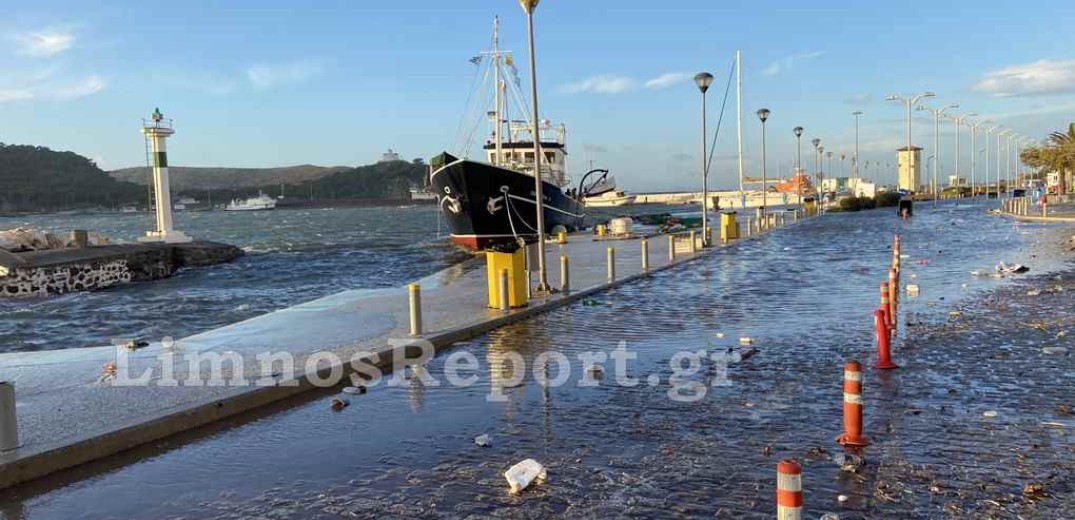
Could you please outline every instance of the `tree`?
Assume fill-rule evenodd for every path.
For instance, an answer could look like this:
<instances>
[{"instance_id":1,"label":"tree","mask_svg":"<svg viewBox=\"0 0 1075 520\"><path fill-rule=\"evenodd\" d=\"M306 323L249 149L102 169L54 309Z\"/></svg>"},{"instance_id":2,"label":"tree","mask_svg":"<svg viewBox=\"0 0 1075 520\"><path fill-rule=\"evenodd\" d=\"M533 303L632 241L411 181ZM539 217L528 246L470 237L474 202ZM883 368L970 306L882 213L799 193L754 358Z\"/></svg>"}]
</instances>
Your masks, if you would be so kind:
<instances>
[{"instance_id":1,"label":"tree","mask_svg":"<svg viewBox=\"0 0 1075 520\"><path fill-rule=\"evenodd\" d=\"M1020 155L1020 159L1031 168L1037 169L1035 178L1042 178L1050 173L1055 172L1060 174L1060 181L1059 192L1064 194L1071 185L1070 178L1075 171L1075 123L1070 123L1064 132L1059 131L1050 133L1044 145L1027 147Z\"/></svg>"}]
</instances>

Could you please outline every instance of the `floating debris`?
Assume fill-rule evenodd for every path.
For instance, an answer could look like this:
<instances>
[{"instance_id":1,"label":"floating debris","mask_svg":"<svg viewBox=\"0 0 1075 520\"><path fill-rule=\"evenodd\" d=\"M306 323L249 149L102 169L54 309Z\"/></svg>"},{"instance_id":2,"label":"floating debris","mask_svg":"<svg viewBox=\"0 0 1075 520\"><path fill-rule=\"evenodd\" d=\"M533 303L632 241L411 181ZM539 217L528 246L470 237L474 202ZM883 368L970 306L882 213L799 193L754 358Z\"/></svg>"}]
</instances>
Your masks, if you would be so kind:
<instances>
[{"instance_id":1,"label":"floating debris","mask_svg":"<svg viewBox=\"0 0 1075 520\"><path fill-rule=\"evenodd\" d=\"M1060 354L1066 354L1068 351L1067 347L1052 346L1048 347L1042 347L1042 353L1051 355Z\"/></svg>"},{"instance_id":2,"label":"floating debris","mask_svg":"<svg viewBox=\"0 0 1075 520\"><path fill-rule=\"evenodd\" d=\"M858 472L866 462L865 458L855 454L843 452L841 452L834 455L832 460L840 467L842 471L853 473Z\"/></svg>"},{"instance_id":3,"label":"floating debris","mask_svg":"<svg viewBox=\"0 0 1075 520\"><path fill-rule=\"evenodd\" d=\"M915 284L910 284L906 286L906 292L909 297L918 297L920 294L920 289L919 285Z\"/></svg>"},{"instance_id":4,"label":"floating debris","mask_svg":"<svg viewBox=\"0 0 1075 520\"><path fill-rule=\"evenodd\" d=\"M517 494L528 487L534 482L543 482L547 480L547 472L544 466L533 459L526 459L514 465L505 472L504 476L508 483L512 494Z\"/></svg>"},{"instance_id":5,"label":"floating debris","mask_svg":"<svg viewBox=\"0 0 1075 520\"><path fill-rule=\"evenodd\" d=\"M340 397L336 397L332 399L330 406L332 410L336 411L340 411L349 406L350 402L348 399Z\"/></svg>"},{"instance_id":6,"label":"floating debris","mask_svg":"<svg viewBox=\"0 0 1075 520\"><path fill-rule=\"evenodd\" d=\"M1032 297L1039 296L1041 293L1041 291L1036 289L1032 289L1027 291L1027 296Z\"/></svg>"},{"instance_id":7,"label":"floating debris","mask_svg":"<svg viewBox=\"0 0 1075 520\"><path fill-rule=\"evenodd\" d=\"M482 434L474 438L474 442L477 446L482 447L488 447L491 441L491 437L487 434Z\"/></svg>"},{"instance_id":8,"label":"floating debris","mask_svg":"<svg viewBox=\"0 0 1075 520\"><path fill-rule=\"evenodd\" d=\"M739 340L740 345L745 346L749 346L753 345L753 341L752 338L748 337L740 337Z\"/></svg>"},{"instance_id":9,"label":"floating debris","mask_svg":"<svg viewBox=\"0 0 1075 520\"><path fill-rule=\"evenodd\" d=\"M349 386L342 389L342 393L350 395L360 395L364 394L368 391L365 386Z\"/></svg>"},{"instance_id":10,"label":"floating debris","mask_svg":"<svg viewBox=\"0 0 1075 520\"><path fill-rule=\"evenodd\" d=\"M1006 275L1026 273L1030 270L1029 267L1024 266L1020 264L1016 264L1008 265L1002 261L995 268L995 272Z\"/></svg>"},{"instance_id":11,"label":"floating debris","mask_svg":"<svg viewBox=\"0 0 1075 520\"><path fill-rule=\"evenodd\" d=\"M991 411L987 411L983 412L983 417L988 418L996 418L999 414L995 411L989 410Z\"/></svg>"}]
</instances>

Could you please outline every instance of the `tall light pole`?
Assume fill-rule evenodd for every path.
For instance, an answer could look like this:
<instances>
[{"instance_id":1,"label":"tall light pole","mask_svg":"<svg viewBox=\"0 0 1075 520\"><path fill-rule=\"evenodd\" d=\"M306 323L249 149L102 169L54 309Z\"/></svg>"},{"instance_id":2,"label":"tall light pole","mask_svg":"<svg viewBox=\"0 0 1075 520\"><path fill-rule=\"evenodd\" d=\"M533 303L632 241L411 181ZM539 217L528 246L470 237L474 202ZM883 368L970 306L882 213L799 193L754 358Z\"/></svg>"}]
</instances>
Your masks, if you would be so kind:
<instances>
[{"instance_id":1,"label":"tall light pole","mask_svg":"<svg viewBox=\"0 0 1075 520\"><path fill-rule=\"evenodd\" d=\"M854 171L854 176L859 178L859 119L863 112L857 110L851 113L854 117L855 127L855 147L853 159Z\"/></svg>"},{"instance_id":2,"label":"tall light pole","mask_svg":"<svg viewBox=\"0 0 1075 520\"><path fill-rule=\"evenodd\" d=\"M763 198L762 207L762 214L764 215L766 211L767 201L767 174L766 151L766 142L765 123L771 113L767 108L762 108L757 111L757 115L761 123L762 129L762 194Z\"/></svg>"},{"instance_id":3,"label":"tall light pole","mask_svg":"<svg viewBox=\"0 0 1075 520\"><path fill-rule=\"evenodd\" d=\"M1001 164L1001 138L1012 132L1011 129L1005 129L997 133L996 138L996 151L995 149L996 156L995 160L996 164L997 180L997 194L998 202L1001 197L1000 185L1001 173L1004 168Z\"/></svg>"},{"instance_id":4,"label":"tall light pole","mask_svg":"<svg viewBox=\"0 0 1075 520\"><path fill-rule=\"evenodd\" d=\"M707 160L707 140L706 117L706 93L713 80L713 75L707 72L697 73L694 79L701 93L701 115L702 169L702 242L704 247L709 246L708 217Z\"/></svg>"},{"instance_id":5,"label":"tall light pole","mask_svg":"<svg viewBox=\"0 0 1075 520\"><path fill-rule=\"evenodd\" d=\"M838 178L836 178L832 165L832 159L833 153L831 150L825 152L826 157L828 160L828 165L830 174L833 174L835 179L837 180L837 185L838 183ZM834 192L836 191L835 189Z\"/></svg>"},{"instance_id":6,"label":"tall light pole","mask_svg":"<svg viewBox=\"0 0 1075 520\"><path fill-rule=\"evenodd\" d=\"M818 179L818 186L815 190L815 196L819 196L821 188L820 183L823 178L820 169L820 157L821 149L820 144L821 140L818 138L812 138L811 143L815 149L815 169L814 171L816 179Z\"/></svg>"},{"instance_id":7,"label":"tall light pole","mask_svg":"<svg viewBox=\"0 0 1075 520\"><path fill-rule=\"evenodd\" d=\"M971 147L972 145L971 168L971 194L973 198L976 194L976 161L978 154L976 144L976 134L978 126L988 122L988 120L982 120L977 122L969 121L968 124L972 131L972 140Z\"/></svg>"},{"instance_id":8,"label":"tall light pole","mask_svg":"<svg viewBox=\"0 0 1075 520\"><path fill-rule=\"evenodd\" d=\"M927 91L921 94L909 97L905 97L893 94L886 97L887 101L900 101L906 103L906 110L907 120L906 129L907 147L906 145L908 171L910 177L914 167L918 165L913 164L912 139L912 109L922 98L931 98L936 95L932 92ZM917 186L912 186L912 190L917 188Z\"/></svg>"},{"instance_id":9,"label":"tall light pole","mask_svg":"<svg viewBox=\"0 0 1075 520\"><path fill-rule=\"evenodd\" d=\"M793 129L797 142L796 176L797 176L802 174L801 161L801 137L804 130L802 126L798 126ZM802 203L802 187L800 179L796 178L795 180L799 206L801 207Z\"/></svg>"},{"instance_id":10,"label":"tall light pole","mask_svg":"<svg viewBox=\"0 0 1075 520\"><path fill-rule=\"evenodd\" d=\"M539 128L539 110L538 105L533 17L533 13L540 0L518 0L527 15L527 24L530 70L532 110L531 131L533 140L534 158L535 200L536 222L538 238L537 242L538 272L538 279L537 292L550 292L550 287L547 280L547 274L545 252L545 222L544 215L543 182L541 168L542 155Z\"/></svg>"},{"instance_id":11,"label":"tall light pole","mask_svg":"<svg viewBox=\"0 0 1075 520\"><path fill-rule=\"evenodd\" d=\"M961 176L960 158L960 128L964 120L970 117L976 116L979 114L973 112L962 115L954 115L948 116L954 121L955 139L955 162L957 185L957 191ZM973 196L973 181L971 184L971 191Z\"/></svg>"},{"instance_id":12,"label":"tall light pole","mask_svg":"<svg viewBox=\"0 0 1075 520\"><path fill-rule=\"evenodd\" d=\"M939 127L939 120L947 110L960 107L957 103L949 106L938 109L932 109L924 105L920 105L917 109L929 112L934 116L934 151L935 159L933 165L933 171L932 188L934 203L935 206L938 202L939 192L939 176L941 152L940 150Z\"/></svg>"},{"instance_id":13,"label":"tall light pole","mask_svg":"<svg viewBox=\"0 0 1075 520\"><path fill-rule=\"evenodd\" d=\"M1000 128L1000 125L994 125L984 129L986 143L985 154L985 162L986 164L984 177L986 188L986 195L988 199L988 184L991 174L991 140L990 138L993 132ZM997 185L997 193L999 198L999 182Z\"/></svg>"}]
</instances>

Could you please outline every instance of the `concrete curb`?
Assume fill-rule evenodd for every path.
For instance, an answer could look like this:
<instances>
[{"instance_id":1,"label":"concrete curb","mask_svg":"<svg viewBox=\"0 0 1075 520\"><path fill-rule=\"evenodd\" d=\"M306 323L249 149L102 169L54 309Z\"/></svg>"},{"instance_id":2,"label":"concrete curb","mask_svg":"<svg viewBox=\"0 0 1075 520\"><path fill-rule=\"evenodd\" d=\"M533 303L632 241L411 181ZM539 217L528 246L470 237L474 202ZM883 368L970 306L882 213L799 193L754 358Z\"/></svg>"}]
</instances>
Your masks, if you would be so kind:
<instances>
[{"instance_id":1,"label":"concrete curb","mask_svg":"<svg viewBox=\"0 0 1075 520\"><path fill-rule=\"evenodd\" d=\"M0 490L5 488L83 464L244 413L319 387L311 384L311 378L323 379L342 366L337 364L314 373L297 373L291 378L298 383L292 386L252 387L239 387L229 394L210 402L165 410L131 422L64 441L30 448L20 448L0 455ZM651 266L649 270L562 294L553 294L533 306L509 311L501 316L481 319L474 323L412 338L417 341L429 341L438 353L459 342L467 340L504 326L560 308L579 300L706 257L722 249L765 236L761 233L728 242L658 266ZM408 346L385 346L376 350L364 360L381 369L390 367L397 350ZM798 219L778 229L790 228L811 217ZM347 362L342 365L345 374L349 373Z\"/></svg>"}]
</instances>

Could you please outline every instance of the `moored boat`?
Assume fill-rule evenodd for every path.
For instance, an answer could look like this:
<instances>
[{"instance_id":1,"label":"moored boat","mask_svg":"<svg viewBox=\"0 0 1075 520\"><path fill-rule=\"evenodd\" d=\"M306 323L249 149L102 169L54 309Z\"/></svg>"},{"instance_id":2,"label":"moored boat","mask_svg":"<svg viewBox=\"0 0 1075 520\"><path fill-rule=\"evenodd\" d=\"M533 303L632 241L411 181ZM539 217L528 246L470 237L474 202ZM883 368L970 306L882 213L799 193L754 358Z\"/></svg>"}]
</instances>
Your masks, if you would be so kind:
<instances>
[{"instance_id":1,"label":"moored boat","mask_svg":"<svg viewBox=\"0 0 1075 520\"><path fill-rule=\"evenodd\" d=\"M253 197L245 199L233 199L225 208L226 211L248 211L271 210L276 208L276 200L269 196L263 193L259 193L258 197Z\"/></svg>"}]
</instances>

